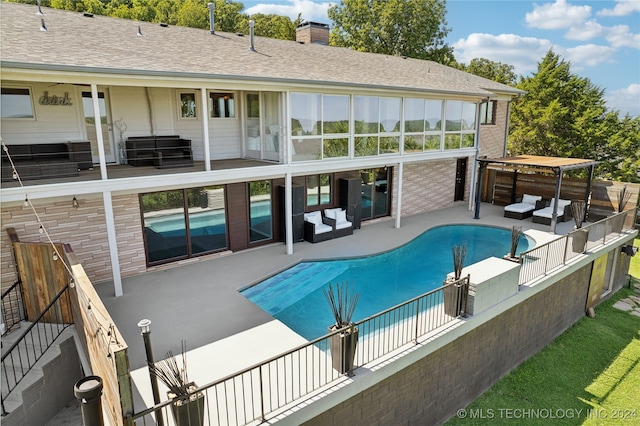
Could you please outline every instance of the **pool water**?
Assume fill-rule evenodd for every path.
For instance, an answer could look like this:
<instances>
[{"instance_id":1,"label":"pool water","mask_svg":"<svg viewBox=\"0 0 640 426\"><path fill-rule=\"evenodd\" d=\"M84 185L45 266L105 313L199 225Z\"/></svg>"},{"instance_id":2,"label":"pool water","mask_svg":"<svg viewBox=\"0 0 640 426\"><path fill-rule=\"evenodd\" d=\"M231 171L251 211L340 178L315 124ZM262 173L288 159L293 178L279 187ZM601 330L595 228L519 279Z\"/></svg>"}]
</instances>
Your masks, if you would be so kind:
<instances>
[{"instance_id":1,"label":"pool water","mask_svg":"<svg viewBox=\"0 0 640 426\"><path fill-rule=\"evenodd\" d=\"M453 272L452 249L454 245L467 244L465 266L478 262L492 256L501 257L510 252L511 230L487 226L469 225L447 225L430 229L408 243L396 249L372 256L324 261L302 262L249 288L242 290L242 294L271 315L308 340L312 340L326 334L328 326L334 323L331 311L322 290L330 284L349 282L349 287L360 293L360 299L352 321L358 321L397 305L441 286L448 273ZM531 238L523 236L519 243L517 252L526 251L536 243Z\"/></svg>"}]
</instances>

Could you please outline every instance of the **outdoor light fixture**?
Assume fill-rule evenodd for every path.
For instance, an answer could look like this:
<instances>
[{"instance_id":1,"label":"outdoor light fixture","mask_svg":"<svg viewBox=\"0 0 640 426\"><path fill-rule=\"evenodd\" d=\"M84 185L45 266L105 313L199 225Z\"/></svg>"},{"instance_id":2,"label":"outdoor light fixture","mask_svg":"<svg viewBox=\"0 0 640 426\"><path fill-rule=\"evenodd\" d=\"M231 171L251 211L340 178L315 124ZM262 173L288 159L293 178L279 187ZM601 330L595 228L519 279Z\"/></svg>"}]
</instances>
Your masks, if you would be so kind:
<instances>
[{"instance_id":1,"label":"outdoor light fixture","mask_svg":"<svg viewBox=\"0 0 640 426\"><path fill-rule=\"evenodd\" d=\"M144 319L140 321L139 320L138 327L142 328L141 329L141 333L150 333L150 327L151 321L147 319Z\"/></svg>"},{"instance_id":2,"label":"outdoor light fixture","mask_svg":"<svg viewBox=\"0 0 640 426\"><path fill-rule=\"evenodd\" d=\"M630 245L624 245L622 246L621 247L621 253L623 253L631 257L633 257L638 251L638 247Z\"/></svg>"},{"instance_id":3,"label":"outdoor light fixture","mask_svg":"<svg viewBox=\"0 0 640 426\"><path fill-rule=\"evenodd\" d=\"M72 200L72 206L74 209L78 209L79 207L79 203L76 197L74 196Z\"/></svg>"}]
</instances>

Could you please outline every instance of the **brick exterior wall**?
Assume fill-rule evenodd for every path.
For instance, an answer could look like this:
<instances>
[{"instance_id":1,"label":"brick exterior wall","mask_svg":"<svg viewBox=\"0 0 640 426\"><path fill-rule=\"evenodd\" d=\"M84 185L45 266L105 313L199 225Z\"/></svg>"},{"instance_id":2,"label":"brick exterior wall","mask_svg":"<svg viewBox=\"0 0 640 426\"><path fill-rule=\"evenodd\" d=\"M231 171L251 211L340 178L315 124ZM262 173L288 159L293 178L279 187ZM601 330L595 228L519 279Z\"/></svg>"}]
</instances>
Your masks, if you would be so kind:
<instances>
[{"instance_id":1,"label":"brick exterior wall","mask_svg":"<svg viewBox=\"0 0 640 426\"><path fill-rule=\"evenodd\" d=\"M403 170L402 216L408 216L449 207L454 204L454 199L456 168L456 159L440 160L417 163L405 164ZM469 198L472 171L474 166L474 157L469 157L467 161L467 170L465 190L465 201ZM394 174L393 194L397 194L397 168ZM398 214L394 205L393 215Z\"/></svg>"},{"instance_id":2,"label":"brick exterior wall","mask_svg":"<svg viewBox=\"0 0 640 426\"><path fill-rule=\"evenodd\" d=\"M70 199L43 204L37 201L33 204L53 243L69 243L92 281L96 283L112 279L111 263L106 230L106 224L102 199L86 199L78 198L80 207L76 209L72 209ZM123 277L139 274L147 270L146 265L138 196L134 195L115 196L112 201L114 211L120 268ZM2 228L14 227L21 242L48 243L46 235L39 233L39 225L31 208L20 205L2 209ZM1 278L3 291L17 280L17 272L11 250L11 244L6 232L2 232L2 248L0 263L2 272Z\"/></svg>"},{"instance_id":3,"label":"brick exterior wall","mask_svg":"<svg viewBox=\"0 0 640 426\"><path fill-rule=\"evenodd\" d=\"M404 425L415 424L434 425L443 423L489 388L504 375L544 347L584 315L591 268L590 264L501 314L394 375L303 424L308 426L335 425L376 425L393 424Z\"/></svg>"},{"instance_id":4,"label":"brick exterior wall","mask_svg":"<svg viewBox=\"0 0 640 426\"><path fill-rule=\"evenodd\" d=\"M496 125L480 125L480 156L486 156L489 158L498 158L503 157L504 151L504 139L506 131L507 121L507 115L509 103L506 101L497 101L496 120Z\"/></svg>"}]
</instances>

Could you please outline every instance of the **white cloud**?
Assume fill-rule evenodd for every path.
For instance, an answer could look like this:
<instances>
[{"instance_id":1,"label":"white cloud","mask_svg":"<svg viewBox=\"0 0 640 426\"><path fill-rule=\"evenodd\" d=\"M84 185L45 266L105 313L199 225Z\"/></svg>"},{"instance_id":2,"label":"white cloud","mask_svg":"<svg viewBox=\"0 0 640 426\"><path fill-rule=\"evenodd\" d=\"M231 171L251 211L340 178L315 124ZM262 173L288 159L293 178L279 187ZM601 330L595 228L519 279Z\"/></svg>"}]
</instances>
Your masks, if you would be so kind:
<instances>
[{"instance_id":1,"label":"white cloud","mask_svg":"<svg viewBox=\"0 0 640 426\"><path fill-rule=\"evenodd\" d=\"M570 40L575 40L584 41L592 39L601 36L606 33L606 29L602 26L595 20L589 20L577 26L572 27L566 32L565 37Z\"/></svg>"},{"instance_id":2,"label":"white cloud","mask_svg":"<svg viewBox=\"0 0 640 426\"><path fill-rule=\"evenodd\" d=\"M560 53L557 47L549 40L521 36L510 34L493 35L489 34L474 33L469 35L466 39L461 39L452 45L457 60L468 64L473 58L485 58L495 62L499 62L514 66L514 73L526 76L537 69L537 65L543 58L549 49L553 48L556 53Z\"/></svg>"},{"instance_id":3,"label":"white cloud","mask_svg":"<svg viewBox=\"0 0 640 426\"><path fill-rule=\"evenodd\" d=\"M570 5L564 0L557 0L553 3L546 3L542 5L534 4L534 10L526 14L525 21L530 28L547 29L558 29L569 28L578 26L588 19L591 14L591 6L576 6Z\"/></svg>"},{"instance_id":4,"label":"white cloud","mask_svg":"<svg viewBox=\"0 0 640 426\"><path fill-rule=\"evenodd\" d=\"M615 110L619 110L622 115L628 113L632 116L640 116L640 84L636 84L634 83L625 88L611 91L612 92L604 96L609 108Z\"/></svg>"},{"instance_id":5,"label":"white cloud","mask_svg":"<svg viewBox=\"0 0 640 426\"><path fill-rule=\"evenodd\" d=\"M606 46L601 46L592 44L588 44L564 49L564 57L571 62L572 66L576 64L576 70L580 70L584 65L591 66L595 66L604 62L613 62L613 58L616 52L616 49Z\"/></svg>"},{"instance_id":6,"label":"white cloud","mask_svg":"<svg viewBox=\"0 0 640 426\"><path fill-rule=\"evenodd\" d=\"M624 16L629 15L635 12L640 12L640 2L637 0L618 0L616 6L612 9L603 9L596 13L599 16Z\"/></svg>"},{"instance_id":7,"label":"white cloud","mask_svg":"<svg viewBox=\"0 0 640 426\"><path fill-rule=\"evenodd\" d=\"M275 14L288 17L292 20L296 19L301 12L303 21L312 21L329 24L327 13L328 8L334 4L334 2L323 2L319 3L309 0L288 0L288 4L270 4L266 3L253 6L244 11L250 15L258 13L269 14Z\"/></svg>"},{"instance_id":8,"label":"white cloud","mask_svg":"<svg viewBox=\"0 0 640 426\"><path fill-rule=\"evenodd\" d=\"M608 33L606 36L606 40L615 48L626 47L640 49L640 34L635 34L631 33L627 25L619 25L609 28Z\"/></svg>"}]
</instances>

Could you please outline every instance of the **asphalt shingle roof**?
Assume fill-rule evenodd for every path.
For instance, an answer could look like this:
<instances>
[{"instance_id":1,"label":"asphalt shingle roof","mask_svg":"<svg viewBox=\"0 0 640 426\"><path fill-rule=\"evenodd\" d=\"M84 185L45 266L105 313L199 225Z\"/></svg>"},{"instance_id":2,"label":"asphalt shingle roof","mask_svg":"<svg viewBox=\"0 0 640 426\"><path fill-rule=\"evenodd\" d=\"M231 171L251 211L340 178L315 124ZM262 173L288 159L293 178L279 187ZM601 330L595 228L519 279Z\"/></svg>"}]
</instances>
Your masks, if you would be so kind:
<instances>
[{"instance_id":1,"label":"asphalt shingle roof","mask_svg":"<svg viewBox=\"0 0 640 426\"><path fill-rule=\"evenodd\" d=\"M185 76L294 84L298 83L443 93L485 96L497 93L516 95L524 92L508 86L429 61L353 51L349 49L259 37L254 38L255 51L250 51L250 37L218 32L214 36L207 30L174 26L164 27L158 24L99 16L87 17L80 13L44 8L45 16L39 16L37 6L2 2L0 8L0 60L3 67L35 68L65 71L83 71L139 75ZM42 18L48 31L40 30ZM143 36L138 36L139 27Z\"/></svg>"}]
</instances>

